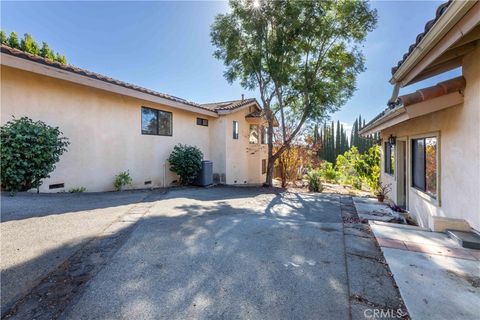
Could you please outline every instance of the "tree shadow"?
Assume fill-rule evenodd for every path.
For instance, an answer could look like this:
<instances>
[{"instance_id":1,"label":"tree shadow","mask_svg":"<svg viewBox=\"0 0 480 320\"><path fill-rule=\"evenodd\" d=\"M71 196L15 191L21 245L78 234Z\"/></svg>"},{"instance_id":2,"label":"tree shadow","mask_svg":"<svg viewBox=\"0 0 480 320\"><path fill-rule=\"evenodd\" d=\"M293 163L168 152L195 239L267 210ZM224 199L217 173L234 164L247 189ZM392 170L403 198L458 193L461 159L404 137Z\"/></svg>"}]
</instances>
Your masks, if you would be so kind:
<instances>
[{"instance_id":1,"label":"tree shadow","mask_svg":"<svg viewBox=\"0 0 480 320\"><path fill-rule=\"evenodd\" d=\"M348 318L348 295L342 237L342 226L337 223L320 223L307 219L270 215L225 203L217 203L208 205L188 204L175 207L176 216L166 216L151 214L141 222L138 228L123 248L89 286L80 300L67 311L66 317L94 318L99 317L113 318L120 317L137 318L146 314L154 318L313 318L331 315L341 318ZM325 225L331 227L325 232Z\"/></svg>"},{"instance_id":2,"label":"tree shadow","mask_svg":"<svg viewBox=\"0 0 480 320\"><path fill-rule=\"evenodd\" d=\"M168 198L155 204L150 214L138 222L129 238L108 263L88 284L81 294L77 294L63 316L69 318L265 318L348 318L348 296L343 241L342 225L331 221L329 210L319 210L315 200L323 202L327 206L340 206L337 198L328 196L275 193L259 193L257 199L244 198L250 192L231 194L211 196L208 189L198 194L196 190L182 195L190 200ZM37 258L2 272L2 276L12 279L32 270L43 260L53 259L62 247L45 253ZM251 204L255 200L259 205Z\"/></svg>"},{"instance_id":3,"label":"tree shadow","mask_svg":"<svg viewBox=\"0 0 480 320\"><path fill-rule=\"evenodd\" d=\"M5 222L66 213L85 211L124 206L141 202L154 202L164 198L170 198L183 197L203 201L226 200L246 197L263 193L267 194L274 193L281 193L285 189L277 188L243 187L227 186L218 186L209 188L195 187L191 186L189 187L174 187L166 189L140 190L130 190L119 192L71 193L43 193L19 192L13 198L5 193L1 193L0 209L0 222Z\"/></svg>"}]
</instances>

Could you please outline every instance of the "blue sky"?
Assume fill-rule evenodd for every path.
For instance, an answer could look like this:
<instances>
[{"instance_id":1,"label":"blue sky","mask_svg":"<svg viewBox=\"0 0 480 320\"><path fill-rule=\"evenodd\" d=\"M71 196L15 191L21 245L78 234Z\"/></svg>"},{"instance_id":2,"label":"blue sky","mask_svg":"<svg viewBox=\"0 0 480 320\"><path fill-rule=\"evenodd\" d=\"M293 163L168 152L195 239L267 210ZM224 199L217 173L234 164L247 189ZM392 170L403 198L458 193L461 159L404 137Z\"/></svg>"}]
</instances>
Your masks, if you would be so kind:
<instances>
[{"instance_id":1,"label":"blue sky","mask_svg":"<svg viewBox=\"0 0 480 320\"><path fill-rule=\"evenodd\" d=\"M209 30L216 14L228 11L228 2L186 2L9 2L1 1L1 28L7 32L16 31L19 35L28 32L38 41L47 41L51 47L65 54L70 64L125 81L200 103L236 99L243 93L247 96L257 96L256 92L248 92L236 84L231 85L223 78L224 64L211 56L214 49L210 43ZM441 1L375 1L370 4L378 10L379 18L378 28L369 35L364 45L367 70L358 77L358 89L352 99L331 118L350 125L360 113L368 121L384 108L393 88L388 82L391 68L401 58L415 38L423 29L426 22L435 16L435 11ZM407 93L451 77L459 70L401 89L401 93Z\"/></svg>"}]
</instances>

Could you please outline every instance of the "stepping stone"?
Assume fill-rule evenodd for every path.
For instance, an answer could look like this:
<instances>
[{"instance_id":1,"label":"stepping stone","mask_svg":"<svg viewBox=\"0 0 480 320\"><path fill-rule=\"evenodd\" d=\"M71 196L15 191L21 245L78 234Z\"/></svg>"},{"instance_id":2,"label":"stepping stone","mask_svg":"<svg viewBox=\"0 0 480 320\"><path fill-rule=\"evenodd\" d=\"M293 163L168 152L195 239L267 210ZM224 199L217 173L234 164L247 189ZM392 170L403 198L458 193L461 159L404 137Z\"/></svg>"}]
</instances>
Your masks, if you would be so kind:
<instances>
[{"instance_id":1,"label":"stepping stone","mask_svg":"<svg viewBox=\"0 0 480 320\"><path fill-rule=\"evenodd\" d=\"M451 238L459 243L462 247L472 249L480 250L480 236L477 234L473 232L469 232L453 230L446 230L446 234Z\"/></svg>"}]
</instances>

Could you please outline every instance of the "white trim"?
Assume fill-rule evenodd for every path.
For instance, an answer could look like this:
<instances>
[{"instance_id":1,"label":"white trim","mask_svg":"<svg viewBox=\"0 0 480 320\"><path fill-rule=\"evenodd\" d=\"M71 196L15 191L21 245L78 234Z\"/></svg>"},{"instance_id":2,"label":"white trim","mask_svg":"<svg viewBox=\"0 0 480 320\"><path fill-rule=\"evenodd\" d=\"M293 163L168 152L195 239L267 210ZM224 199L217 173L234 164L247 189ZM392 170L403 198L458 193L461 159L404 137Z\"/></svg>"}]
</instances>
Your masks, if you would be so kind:
<instances>
[{"instance_id":1,"label":"white trim","mask_svg":"<svg viewBox=\"0 0 480 320\"><path fill-rule=\"evenodd\" d=\"M199 114L201 114L217 118L218 114L212 111L202 109L183 103L171 100L135 90L96 79L92 78L54 67L49 66L36 62L13 56L5 53L1 53L1 64L10 67L67 81L115 93L148 101Z\"/></svg>"}]
</instances>

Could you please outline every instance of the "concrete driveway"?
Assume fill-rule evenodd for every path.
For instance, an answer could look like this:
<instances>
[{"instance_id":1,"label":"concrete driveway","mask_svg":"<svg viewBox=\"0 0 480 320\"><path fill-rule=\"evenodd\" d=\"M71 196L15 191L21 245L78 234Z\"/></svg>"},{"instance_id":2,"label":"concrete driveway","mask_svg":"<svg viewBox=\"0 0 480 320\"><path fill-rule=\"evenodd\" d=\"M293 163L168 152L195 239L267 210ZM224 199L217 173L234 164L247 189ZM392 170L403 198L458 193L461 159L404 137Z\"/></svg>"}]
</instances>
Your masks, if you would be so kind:
<instances>
[{"instance_id":1,"label":"concrete driveway","mask_svg":"<svg viewBox=\"0 0 480 320\"><path fill-rule=\"evenodd\" d=\"M316 196L292 194L285 198L272 194L258 195L258 191L222 188L218 189L205 189L171 192L166 199L155 205L143 220L128 241L107 267L98 274L79 301L66 313L65 318L97 319L102 318L112 319L125 318L133 319L238 318L266 319L327 317L348 318L348 295L340 207L336 196Z\"/></svg>"},{"instance_id":2,"label":"concrete driveway","mask_svg":"<svg viewBox=\"0 0 480 320\"><path fill-rule=\"evenodd\" d=\"M114 240L122 233L122 223L126 223L131 231L124 241L108 246L110 254L104 254L104 249L89 250L64 263L66 272L54 271L11 311L9 318L124 319L246 318L252 319L365 319L365 308L395 308L401 304L401 299L390 276L374 239L364 225L342 224L342 217L346 211L354 209L351 198L335 195L281 192L258 188L238 188L221 187L206 189L176 189L161 197L148 197L130 208L131 216L140 214L139 205L144 211L140 220L133 222L124 216L116 223L107 228ZM90 260L88 266L69 267Z\"/></svg>"},{"instance_id":3,"label":"concrete driveway","mask_svg":"<svg viewBox=\"0 0 480 320\"><path fill-rule=\"evenodd\" d=\"M112 223L117 220L134 204L143 200L150 193L143 191L141 192L106 193L62 194L48 194L18 193L14 198L2 193L1 200L1 218L0 231L1 253L1 305L2 313L25 294L51 271L62 263L70 256L94 238Z\"/></svg>"}]
</instances>

